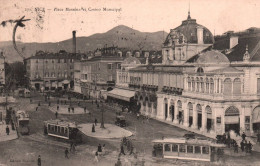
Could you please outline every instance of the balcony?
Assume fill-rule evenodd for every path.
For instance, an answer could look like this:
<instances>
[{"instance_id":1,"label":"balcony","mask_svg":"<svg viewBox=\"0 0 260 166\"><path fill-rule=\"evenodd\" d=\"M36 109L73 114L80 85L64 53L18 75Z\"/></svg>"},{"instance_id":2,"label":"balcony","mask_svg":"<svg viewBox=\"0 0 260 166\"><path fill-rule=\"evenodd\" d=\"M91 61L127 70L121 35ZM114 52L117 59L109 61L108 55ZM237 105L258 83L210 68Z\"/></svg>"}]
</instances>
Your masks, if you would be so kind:
<instances>
[{"instance_id":1,"label":"balcony","mask_svg":"<svg viewBox=\"0 0 260 166\"><path fill-rule=\"evenodd\" d=\"M158 86L154 85L150 85L142 84L144 85L140 88L144 91L151 91L155 92L158 91Z\"/></svg>"},{"instance_id":2,"label":"balcony","mask_svg":"<svg viewBox=\"0 0 260 166\"><path fill-rule=\"evenodd\" d=\"M138 89L140 88L140 85L134 84L128 84L128 86L129 88Z\"/></svg>"},{"instance_id":3,"label":"balcony","mask_svg":"<svg viewBox=\"0 0 260 166\"><path fill-rule=\"evenodd\" d=\"M182 95L183 89L179 88L172 87L164 86L162 90L162 92L169 94L180 95Z\"/></svg>"}]
</instances>

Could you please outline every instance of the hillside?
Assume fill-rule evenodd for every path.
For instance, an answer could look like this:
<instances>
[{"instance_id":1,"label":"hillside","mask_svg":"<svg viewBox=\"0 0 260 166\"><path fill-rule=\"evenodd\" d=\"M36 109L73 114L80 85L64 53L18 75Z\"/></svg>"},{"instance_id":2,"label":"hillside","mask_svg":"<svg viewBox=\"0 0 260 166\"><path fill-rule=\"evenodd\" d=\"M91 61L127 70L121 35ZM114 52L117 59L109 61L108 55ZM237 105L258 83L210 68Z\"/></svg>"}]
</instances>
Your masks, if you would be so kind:
<instances>
[{"instance_id":1,"label":"hillside","mask_svg":"<svg viewBox=\"0 0 260 166\"><path fill-rule=\"evenodd\" d=\"M162 31L152 33L142 32L133 29L123 25L118 26L113 28L105 33L94 34L90 36L86 37L77 37L76 41L77 45L77 50L81 52L93 51L97 48L100 48L107 44L107 46L112 46L112 45L120 47L128 48L130 50L135 50L139 49L148 50L160 50L165 36L168 34ZM60 50L65 50L71 53L72 49L72 39L68 39L60 42L54 43L24 43L18 42L17 45L19 50L23 50L23 53L26 58L34 55L37 50L40 50L52 52L57 52ZM4 54L8 62L21 61L22 59L17 53L14 49L11 41L6 42L0 42L0 50L4 50Z\"/></svg>"}]
</instances>

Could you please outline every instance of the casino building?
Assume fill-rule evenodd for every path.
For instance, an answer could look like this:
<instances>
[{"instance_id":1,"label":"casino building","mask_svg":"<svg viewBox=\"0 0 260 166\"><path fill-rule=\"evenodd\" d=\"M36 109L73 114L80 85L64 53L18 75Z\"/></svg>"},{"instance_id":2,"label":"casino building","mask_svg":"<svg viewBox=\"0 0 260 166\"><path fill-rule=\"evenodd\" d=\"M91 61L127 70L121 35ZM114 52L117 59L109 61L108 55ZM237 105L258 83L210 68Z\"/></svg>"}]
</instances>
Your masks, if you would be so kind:
<instances>
[{"instance_id":1,"label":"casino building","mask_svg":"<svg viewBox=\"0 0 260 166\"><path fill-rule=\"evenodd\" d=\"M191 18L189 14L187 19L183 21L181 25L170 31L163 45L162 52L162 64L156 64L140 65L137 67L129 70L129 89L135 91L134 98L140 106L140 112L143 114L167 123L201 134L214 138L218 135L230 130L233 130L238 133L244 132L248 135L254 135L260 128L260 33L256 33L251 31L247 31L241 34L230 34L220 37L216 42L210 31L205 27L196 23L196 20Z\"/></svg>"}]
</instances>

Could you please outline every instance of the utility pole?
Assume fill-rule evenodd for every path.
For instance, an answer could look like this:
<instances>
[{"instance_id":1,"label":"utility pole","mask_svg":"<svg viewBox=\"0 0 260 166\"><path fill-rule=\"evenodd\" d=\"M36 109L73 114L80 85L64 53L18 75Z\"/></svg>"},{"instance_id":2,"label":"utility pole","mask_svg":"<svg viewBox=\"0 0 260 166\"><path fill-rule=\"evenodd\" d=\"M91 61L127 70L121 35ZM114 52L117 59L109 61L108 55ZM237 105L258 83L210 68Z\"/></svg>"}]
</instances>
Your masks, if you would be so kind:
<instances>
[{"instance_id":1,"label":"utility pole","mask_svg":"<svg viewBox=\"0 0 260 166\"><path fill-rule=\"evenodd\" d=\"M104 109L102 101L100 101L101 107L101 114L102 112L101 117L102 115L101 120L101 124L100 128L104 128L103 129L105 128L104 123Z\"/></svg>"}]
</instances>

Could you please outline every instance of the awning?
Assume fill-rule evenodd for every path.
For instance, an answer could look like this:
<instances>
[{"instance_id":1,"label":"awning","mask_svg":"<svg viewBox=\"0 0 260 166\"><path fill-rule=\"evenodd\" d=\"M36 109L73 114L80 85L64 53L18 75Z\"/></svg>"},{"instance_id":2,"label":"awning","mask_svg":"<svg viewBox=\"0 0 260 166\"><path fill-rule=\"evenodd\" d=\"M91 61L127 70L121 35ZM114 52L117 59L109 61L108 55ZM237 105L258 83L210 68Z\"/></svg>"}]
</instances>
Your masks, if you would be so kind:
<instances>
[{"instance_id":1,"label":"awning","mask_svg":"<svg viewBox=\"0 0 260 166\"><path fill-rule=\"evenodd\" d=\"M69 80L65 80L61 82L64 84L69 84L71 82Z\"/></svg>"},{"instance_id":2,"label":"awning","mask_svg":"<svg viewBox=\"0 0 260 166\"><path fill-rule=\"evenodd\" d=\"M239 116L225 116L225 124L238 124L239 122Z\"/></svg>"},{"instance_id":3,"label":"awning","mask_svg":"<svg viewBox=\"0 0 260 166\"><path fill-rule=\"evenodd\" d=\"M113 97L119 99L127 101L130 101L130 98L134 96L135 92L136 91L132 91L121 89L113 89L113 90L108 92L107 96Z\"/></svg>"},{"instance_id":4,"label":"awning","mask_svg":"<svg viewBox=\"0 0 260 166\"><path fill-rule=\"evenodd\" d=\"M253 123L260 123L260 107L256 107L253 111L252 120Z\"/></svg>"}]
</instances>

